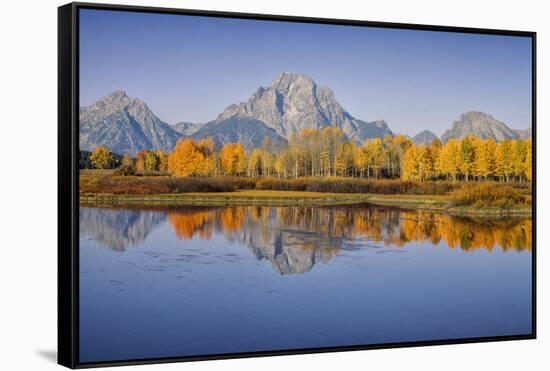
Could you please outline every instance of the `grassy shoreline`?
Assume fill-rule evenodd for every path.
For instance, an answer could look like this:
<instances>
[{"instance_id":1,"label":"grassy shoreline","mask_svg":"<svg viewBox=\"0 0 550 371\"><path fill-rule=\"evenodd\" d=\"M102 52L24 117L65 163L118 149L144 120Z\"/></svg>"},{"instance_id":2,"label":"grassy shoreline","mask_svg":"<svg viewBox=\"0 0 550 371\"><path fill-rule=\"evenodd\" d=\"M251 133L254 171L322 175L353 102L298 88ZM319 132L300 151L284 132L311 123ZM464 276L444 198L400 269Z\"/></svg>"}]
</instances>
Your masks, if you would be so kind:
<instances>
[{"instance_id":1,"label":"grassy shoreline","mask_svg":"<svg viewBox=\"0 0 550 371\"><path fill-rule=\"evenodd\" d=\"M531 214L530 190L527 185L514 185L514 190L509 186L496 183L468 183L439 181L435 182L415 182L399 180L373 180L349 178L309 178L287 179L231 177L204 177L136 176L118 176L111 170L84 170L79 173L80 205L101 206L174 206L182 205L209 206L243 205L276 206L323 206L367 203L377 205L410 209L435 211L458 215L493 216L510 216L517 215L526 216Z\"/></svg>"},{"instance_id":2,"label":"grassy shoreline","mask_svg":"<svg viewBox=\"0 0 550 371\"><path fill-rule=\"evenodd\" d=\"M225 206L233 205L284 206L323 206L365 203L409 209L437 211L456 215L499 216L509 216L513 215L524 216L531 215L532 211L531 207L517 208L483 208L468 206L451 206L449 196L441 195L402 195L330 193L322 192L288 191L256 190L239 190L232 192L221 192L209 193L196 192L172 194L120 194L98 193L80 193L80 202L81 206L175 206L182 205Z\"/></svg>"}]
</instances>

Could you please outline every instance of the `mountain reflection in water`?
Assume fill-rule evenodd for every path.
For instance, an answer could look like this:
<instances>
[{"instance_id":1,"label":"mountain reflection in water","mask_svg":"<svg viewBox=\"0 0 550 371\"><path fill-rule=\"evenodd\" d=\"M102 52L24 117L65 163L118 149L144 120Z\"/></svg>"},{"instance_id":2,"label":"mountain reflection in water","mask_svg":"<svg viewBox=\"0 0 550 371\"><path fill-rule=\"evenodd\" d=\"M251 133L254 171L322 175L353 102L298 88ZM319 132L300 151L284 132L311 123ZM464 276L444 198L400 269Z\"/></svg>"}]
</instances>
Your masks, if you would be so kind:
<instances>
[{"instance_id":1,"label":"mountain reflection in water","mask_svg":"<svg viewBox=\"0 0 550 371\"><path fill-rule=\"evenodd\" d=\"M145 210L116 209L102 208L85 208L81 207L79 211L79 222L80 234L92 237L98 242L116 251L124 251L126 247L143 242L156 226L157 226L166 219L166 213L157 211Z\"/></svg>"},{"instance_id":2,"label":"mountain reflection in water","mask_svg":"<svg viewBox=\"0 0 550 371\"><path fill-rule=\"evenodd\" d=\"M403 247L410 242L421 242L439 246L443 240L445 246L466 250L485 249L489 251L497 247L503 250L532 250L532 220L528 218L481 219L454 216L426 211L414 211L364 205L326 207L273 207L251 206L221 207L177 207L134 209L98 208L80 208L80 231L82 235L91 237L101 244L118 251L123 251L128 247L143 242L156 227L167 220L180 240L198 239L209 240L215 235L223 235L228 241L236 241L248 247L258 260L268 259L276 271L282 274L304 273L312 269L315 264L328 261L342 249L357 249L375 243L379 246Z\"/></svg>"}]
</instances>

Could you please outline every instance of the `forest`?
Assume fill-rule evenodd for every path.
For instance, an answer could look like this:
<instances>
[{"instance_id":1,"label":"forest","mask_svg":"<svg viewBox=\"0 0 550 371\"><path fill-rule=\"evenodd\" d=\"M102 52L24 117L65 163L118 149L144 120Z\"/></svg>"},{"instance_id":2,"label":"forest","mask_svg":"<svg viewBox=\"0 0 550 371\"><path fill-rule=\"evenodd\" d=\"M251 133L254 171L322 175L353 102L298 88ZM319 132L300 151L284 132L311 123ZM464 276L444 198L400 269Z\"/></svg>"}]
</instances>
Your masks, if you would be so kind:
<instances>
[{"instance_id":1,"label":"forest","mask_svg":"<svg viewBox=\"0 0 550 371\"><path fill-rule=\"evenodd\" d=\"M532 140L505 140L498 142L473 136L448 140L445 144L436 139L428 145L417 145L404 135L389 136L367 140L360 144L347 138L339 128L328 127L321 130L305 129L291 136L287 144L281 148L265 139L260 147L247 152L241 143L227 143L220 147L216 147L212 138L204 138L197 141L190 138L181 139L172 152L154 151L142 151L134 158L127 154L120 156L103 147L97 147L93 152L85 154L80 161L81 168L111 169L116 168L117 175L170 175L174 177L217 177L221 176L288 179L309 177L324 178L353 178L373 180L384 179L397 179L420 182L431 181L483 181L488 180L510 183L521 183L532 181Z\"/></svg>"}]
</instances>

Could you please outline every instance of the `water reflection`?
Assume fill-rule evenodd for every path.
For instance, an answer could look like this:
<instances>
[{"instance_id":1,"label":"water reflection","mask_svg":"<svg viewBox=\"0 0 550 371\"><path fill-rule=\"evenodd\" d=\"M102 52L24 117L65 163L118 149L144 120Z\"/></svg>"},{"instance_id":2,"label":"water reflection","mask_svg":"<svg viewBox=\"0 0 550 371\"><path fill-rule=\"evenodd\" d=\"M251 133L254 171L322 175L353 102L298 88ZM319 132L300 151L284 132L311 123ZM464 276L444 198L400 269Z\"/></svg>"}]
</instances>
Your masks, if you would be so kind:
<instances>
[{"instance_id":1,"label":"water reflection","mask_svg":"<svg viewBox=\"0 0 550 371\"><path fill-rule=\"evenodd\" d=\"M153 229L166 219L166 213L161 211L96 208L80 208L79 213L79 226L81 235L85 235L91 237L100 243L116 251L123 251L129 246L143 242Z\"/></svg>"},{"instance_id":2,"label":"water reflection","mask_svg":"<svg viewBox=\"0 0 550 371\"><path fill-rule=\"evenodd\" d=\"M362 205L328 207L263 207L259 206L158 208L145 210L80 208L80 232L115 250L123 250L128 246L142 242L153 229L166 219L180 240L200 239L209 240L215 235L222 235L227 239L247 246L259 260L267 259L280 274L304 273L312 269L315 264L328 261L342 249L361 248L373 243L377 246L404 246L410 242L421 242L433 245L443 245L468 251L478 249L491 250L498 247L504 250L532 250L532 220L528 218L480 219L453 216L425 211L411 211Z\"/></svg>"}]
</instances>

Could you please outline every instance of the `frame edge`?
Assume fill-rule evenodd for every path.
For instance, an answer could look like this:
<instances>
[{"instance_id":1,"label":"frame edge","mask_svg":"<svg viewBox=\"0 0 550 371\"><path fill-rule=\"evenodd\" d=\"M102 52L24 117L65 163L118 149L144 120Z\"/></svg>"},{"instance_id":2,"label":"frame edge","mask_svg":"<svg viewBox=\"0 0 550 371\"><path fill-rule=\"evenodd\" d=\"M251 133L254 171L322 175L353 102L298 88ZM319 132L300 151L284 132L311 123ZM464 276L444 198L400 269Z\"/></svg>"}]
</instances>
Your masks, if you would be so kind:
<instances>
[{"instance_id":1,"label":"frame edge","mask_svg":"<svg viewBox=\"0 0 550 371\"><path fill-rule=\"evenodd\" d=\"M58 7L58 364L74 369L134 365L159 364L167 363L257 357L264 357L382 349L393 349L405 347L470 344L486 342L532 340L537 338L536 313L536 121L536 35L536 31L528 31L401 23L343 19L218 11L194 9L79 2L74 2ZM77 44L78 26L77 13L79 9L89 9L173 14L243 19L376 27L430 31L487 34L527 37L532 39L533 68L532 73L532 107L533 111L532 122L534 151L533 156L534 171L533 182L533 217L535 224L533 228L533 305L532 330L530 334L476 338L456 339L335 347L222 354L91 362L80 363L78 355L78 229L78 193L77 189L78 181L78 132L74 129L78 127L78 58ZM67 247L71 251L67 255Z\"/></svg>"},{"instance_id":2,"label":"frame edge","mask_svg":"<svg viewBox=\"0 0 550 371\"><path fill-rule=\"evenodd\" d=\"M72 3L58 7L58 151L58 281L57 285L58 293L57 341L58 347L57 363L66 367L73 368L77 366L76 318L75 260L74 237L75 217L73 205L73 184L75 159L74 154L73 120L74 114L74 88L75 84L74 63L75 50L74 45L75 8Z\"/></svg>"}]
</instances>

